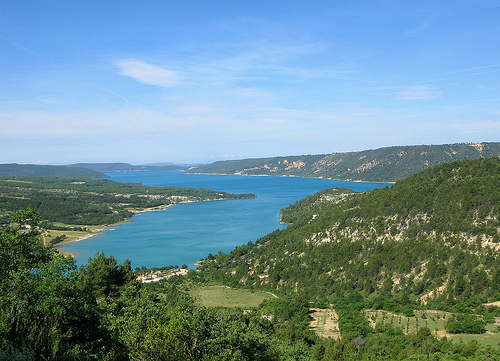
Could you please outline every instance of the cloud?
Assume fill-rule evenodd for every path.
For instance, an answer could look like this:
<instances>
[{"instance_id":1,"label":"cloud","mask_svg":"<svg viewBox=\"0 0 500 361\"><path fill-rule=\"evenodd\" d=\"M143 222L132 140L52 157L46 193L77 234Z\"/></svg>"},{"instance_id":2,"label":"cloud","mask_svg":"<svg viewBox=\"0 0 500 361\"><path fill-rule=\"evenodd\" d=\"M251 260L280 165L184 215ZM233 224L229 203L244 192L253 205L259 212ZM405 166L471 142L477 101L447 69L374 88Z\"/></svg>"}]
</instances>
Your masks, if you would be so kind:
<instances>
[{"instance_id":1,"label":"cloud","mask_svg":"<svg viewBox=\"0 0 500 361\"><path fill-rule=\"evenodd\" d=\"M442 95L442 92L440 91L433 90L433 88L429 86L425 85L415 85L407 87L405 90L403 90L397 93L397 99L404 100L426 100L438 98Z\"/></svg>"},{"instance_id":2,"label":"cloud","mask_svg":"<svg viewBox=\"0 0 500 361\"><path fill-rule=\"evenodd\" d=\"M254 88L232 88L228 90L227 91L228 95L235 96L246 99L260 100L264 101L265 100L273 100L277 97L276 96L268 92Z\"/></svg>"},{"instance_id":3,"label":"cloud","mask_svg":"<svg viewBox=\"0 0 500 361\"><path fill-rule=\"evenodd\" d=\"M417 26L406 30L402 35L405 36L411 36L416 35L426 30L430 26L430 22L428 21L425 22Z\"/></svg>"},{"instance_id":4,"label":"cloud","mask_svg":"<svg viewBox=\"0 0 500 361\"><path fill-rule=\"evenodd\" d=\"M483 133L500 131L500 121L487 120L487 121L472 123L456 124L452 125L465 133Z\"/></svg>"},{"instance_id":5,"label":"cloud","mask_svg":"<svg viewBox=\"0 0 500 361\"><path fill-rule=\"evenodd\" d=\"M179 72L167 69L135 59L124 59L116 62L115 64L119 69L119 74L130 77L135 80L144 84L155 85L163 87L174 87L185 83Z\"/></svg>"},{"instance_id":6,"label":"cloud","mask_svg":"<svg viewBox=\"0 0 500 361\"><path fill-rule=\"evenodd\" d=\"M166 133L171 134L177 132L184 134L185 131L193 128L203 120L201 116L197 118L188 118L158 111L139 108L127 108L113 111L105 111L93 110L78 112L55 113L40 111L31 111L9 112L0 113L0 129L3 129L2 136L32 139L34 138L47 139L70 137L100 137L104 135L109 138L131 135L146 137L150 134L159 133Z\"/></svg>"},{"instance_id":7,"label":"cloud","mask_svg":"<svg viewBox=\"0 0 500 361\"><path fill-rule=\"evenodd\" d=\"M53 59L49 58L44 55L29 48L22 44L12 40L8 39L6 39L8 43L9 43L14 47L20 51L25 53L36 58L53 63L55 62Z\"/></svg>"}]
</instances>

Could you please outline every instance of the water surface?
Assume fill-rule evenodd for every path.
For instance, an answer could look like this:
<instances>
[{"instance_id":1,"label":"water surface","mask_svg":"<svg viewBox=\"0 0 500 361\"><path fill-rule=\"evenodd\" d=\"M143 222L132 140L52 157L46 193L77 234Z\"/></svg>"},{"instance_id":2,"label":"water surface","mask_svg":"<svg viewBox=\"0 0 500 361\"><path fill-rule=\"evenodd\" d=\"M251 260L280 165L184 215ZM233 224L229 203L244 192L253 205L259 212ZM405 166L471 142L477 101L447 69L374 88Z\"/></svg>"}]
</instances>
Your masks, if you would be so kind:
<instances>
[{"instance_id":1,"label":"water surface","mask_svg":"<svg viewBox=\"0 0 500 361\"><path fill-rule=\"evenodd\" d=\"M161 211L147 212L132 217L132 222L110 227L101 234L82 241L61 246L59 249L75 253L79 264L85 263L98 252L104 252L107 256L114 255L120 263L130 258L133 268L145 265L149 268L170 265L192 265L210 253L215 254L221 251L227 253L237 246L253 241L278 228L285 228L279 222L279 210L324 188L345 187L360 191L386 186L386 183L362 183L310 178L261 176L186 174L180 171L164 171L160 172L135 172L109 173L110 179L120 182L142 183L149 186L177 186L210 189L235 193L255 193L257 198L178 204Z\"/></svg>"}]
</instances>

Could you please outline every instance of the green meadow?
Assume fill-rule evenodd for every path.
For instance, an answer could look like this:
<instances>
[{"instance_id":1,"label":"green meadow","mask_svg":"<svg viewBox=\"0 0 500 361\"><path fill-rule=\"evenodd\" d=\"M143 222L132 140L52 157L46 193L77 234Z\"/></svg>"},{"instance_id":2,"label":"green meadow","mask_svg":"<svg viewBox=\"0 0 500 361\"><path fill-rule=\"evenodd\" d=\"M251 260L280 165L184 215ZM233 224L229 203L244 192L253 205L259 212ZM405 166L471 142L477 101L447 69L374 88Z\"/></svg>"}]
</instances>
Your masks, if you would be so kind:
<instances>
[{"instance_id":1,"label":"green meadow","mask_svg":"<svg viewBox=\"0 0 500 361\"><path fill-rule=\"evenodd\" d=\"M196 304L208 307L238 307L243 308L252 307L256 307L266 299L273 298L274 296L265 292L246 290L248 289L236 289L220 285L208 285L210 286L194 287L187 292L196 300Z\"/></svg>"},{"instance_id":2,"label":"green meadow","mask_svg":"<svg viewBox=\"0 0 500 361\"><path fill-rule=\"evenodd\" d=\"M369 310L365 312L372 327L374 327L378 324L382 324L391 325L396 328L401 328L405 334L415 334L420 327L428 327L432 333L438 337L446 337L457 342L462 341L466 343L470 341L475 341L483 345L489 345L496 346L500 345L500 334L499 330L500 322L500 317L496 317L496 323L485 326L487 331L483 334L450 334L445 331L445 325L447 321L452 315L452 313L442 311L426 310L415 310L415 316L410 317L386 311L378 310Z\"/></svg>"}]
</instances>

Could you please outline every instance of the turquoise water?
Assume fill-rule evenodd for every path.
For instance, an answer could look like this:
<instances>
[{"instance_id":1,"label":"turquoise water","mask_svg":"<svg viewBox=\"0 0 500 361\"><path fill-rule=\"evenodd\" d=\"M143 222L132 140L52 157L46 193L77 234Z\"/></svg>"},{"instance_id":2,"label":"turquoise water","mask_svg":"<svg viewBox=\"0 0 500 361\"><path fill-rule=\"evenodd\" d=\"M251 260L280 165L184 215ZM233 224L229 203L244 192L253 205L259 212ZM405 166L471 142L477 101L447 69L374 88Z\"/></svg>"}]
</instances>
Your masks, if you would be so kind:
<instances>
[{"instance_id":1,"label":"turquoise water","mask_svg":"<svg viewBox=\"0 0 500 361\"><path fill-rule=\"evenodd\" d=\"M110 227L101 234L82 241L58 247L63 250L75 253L79 264L85 263L98 252L104 252L107 256L114 255L120 263L130 258L133 268L145 265L149 268L162 266L187 264L191 268L194 263L205 257L210 253L215 254L221 251L227 253L237 246L253 241L278 228L285 228L279 222L279 210L322 189L338 187L345 187L360 191L386 186L386 183L364 183L329 180L312 178L228 175L208 175L188 174L178 171L165 171L161 172L143 172L109 173L110 179L120 182L142 183L149 186L167 186L198 187L234 193L255 193L258 198L180 204L161 211L145 212L133 217L132 222Z\"/></svg>"}]
</instances>

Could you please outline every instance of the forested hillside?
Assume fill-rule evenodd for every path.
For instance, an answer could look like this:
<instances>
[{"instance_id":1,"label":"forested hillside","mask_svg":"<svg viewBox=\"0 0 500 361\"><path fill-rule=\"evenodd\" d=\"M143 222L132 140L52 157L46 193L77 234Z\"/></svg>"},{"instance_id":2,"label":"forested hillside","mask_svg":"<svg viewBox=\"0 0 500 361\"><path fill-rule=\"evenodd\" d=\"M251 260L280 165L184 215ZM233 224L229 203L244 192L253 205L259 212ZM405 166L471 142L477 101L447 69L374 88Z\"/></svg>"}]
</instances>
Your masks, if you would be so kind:
<instances>
[{"instance_id":1,"label":"forested hillside","mask_svg":"<svg viewBox=\"0 0 500 361\"><path fill-rule=\"evenodd\" d=\"M82 167L61 166L39 165L17 164L14 163L10 164L0 164L0 176L21 177L25 176L28 177L76 177L99 178L105 178L106 176L98 171L89 169Z\"/></svg>"},{"instance_id":2,"label":"forested hillside","mask_svg":"<svg viewBox=\"0 0 500 361\"><path fill-rule=\"evenodd\" d=\"M51 222L60 222L68 224L85 225L105 225L123 221L124 219L132 216L134 212L148 208L163 207L181 202L254 197L254 194L233 194L205 189L173 187L151 187L135 183L120 183L105 179L42 177L0 177L0 216L5 221L8 217L8 213L15 210L31 207L39 213L44 220Z\"/></svg>"},{"instance_id":3,"label":"forested hillside","mask_svg":"<svg viewBox=\"0 0 500 361\"><path fill-rule=\"evenodd\" d=\"M283 230L278 230L256 241L237 248L227 255L222 254L203 263L203 269L210 272L212 276L229 284L292 291L329 304L332 297L354 292L373 299L393 295L399 301L422 303L434 301L475 305L483 302L500 300L499 216L500 210L500 159L495 158L457 161L433 167L398 182L390 188L378 189L357 195L343 190L326 190L282 211L282 220L294 223Z\"/></svg>"},{"instance_id":4,"label":"forested hillside","mask_svg":"<svg viewBox=\"0 0 500 361\"><path fill-rule=\"evenodd\" d=\"M499 360L498 336L500 329L500 308L484 302L500 300L499 216L500 198L500 159L494 158L456 161L431 168L400 181L391 187L360 193L344 189L325 190L282 210L282 220L291 223L286 229L277 231L226 254L209 255L199 270L153 283L139 283L129 261L119 265L114 257L97 254L78 269L73 259L55 254L53 249L43 245L38 226L41 218L31 209L12 212L10 225L0 229L0 360L295 360L311 361L356 360ZM216 283L243 289L271 291L271 297L256 307L205 307L197 304L188 291ZM312 308L325 310L335 316L339 337L325 338L311 328ZM101 188L113 189L113 183L101 182ZM73 183L75 187L86 185L80 180ZM100 186L88 184L93 193ZM29 181L17 179L16 185Z\"/></svg>"},{"instance_id":5,"label":"forested hillside","mask_svg":"<svg viewBox=\"0 0 500 361\"><path fill-rule=\"evenodd\" d=\"M190 168L187 172L198 173L263 175L317 177L345 180L354 180L380 182L390 182L400 180L409 175L414 174L426 168L446 162L463 159L476 159L482 157L500 156L500 143L486 143L470 144L460 143L462 144L406 146L397 146L357 152L279 157L222 161Z\"/></svg>"}]
</instances>

